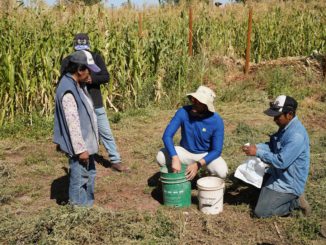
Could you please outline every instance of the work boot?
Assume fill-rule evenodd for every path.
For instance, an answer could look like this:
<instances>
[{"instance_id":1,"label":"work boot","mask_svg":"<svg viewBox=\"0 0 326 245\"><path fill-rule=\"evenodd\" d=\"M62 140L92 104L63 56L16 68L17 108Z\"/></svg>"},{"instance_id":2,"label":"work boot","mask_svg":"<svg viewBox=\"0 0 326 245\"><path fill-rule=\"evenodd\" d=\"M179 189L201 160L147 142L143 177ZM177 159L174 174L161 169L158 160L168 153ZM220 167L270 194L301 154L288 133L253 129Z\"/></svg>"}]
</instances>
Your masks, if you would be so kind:
<instances>
[{"instance_id":1,"label":"work boot","mask_svg":"<svg viewBox=\"0 0 326 245\"><path fill-rule=\"evenodd\" d=\"M130 172L130 168L126 166L124 166L120 163L115 163L111 165L111 168L116 171L121 172L126 172L124 173Z\"/></svg>"},{"instance_id":2,"label":"work boot","mask_svg":"<svg viewBox=\"0 0 326 245\"><path fill-rule=\"evenodd\" d=\"M299 200L299 206L305 216L309 216L311 213L311 208L307 200L305 199L305 195L303 194L299 197L298 202Z\"/></svg>"}]
</instances>

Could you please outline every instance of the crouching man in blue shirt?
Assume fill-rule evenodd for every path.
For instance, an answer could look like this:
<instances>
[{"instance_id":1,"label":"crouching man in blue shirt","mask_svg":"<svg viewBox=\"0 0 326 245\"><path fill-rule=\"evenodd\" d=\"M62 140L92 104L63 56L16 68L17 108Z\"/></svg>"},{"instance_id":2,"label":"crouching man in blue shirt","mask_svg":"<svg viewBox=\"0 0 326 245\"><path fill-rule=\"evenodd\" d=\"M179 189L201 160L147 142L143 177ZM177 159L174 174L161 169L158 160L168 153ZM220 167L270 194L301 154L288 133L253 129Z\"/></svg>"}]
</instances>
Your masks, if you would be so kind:
<instances>
[{"instance_id":1,"label":"crouching man in blue shirt","mask_svg":"<svg viewBox=\"0 0 326 245\"><path fill-rule=\"evenodd\" d=\"M157 157L157 162L162 166L166 164L171 165L173 172L180 172L181 168L181 163L187 164L186 174L187 180L192 180L196 175L198 171L201 167L206 166L208 171L212 174L216 175L221 178L225 178L227 174L228 170L226 163L221 156L223 146L224 134L224 124L222 118L216 113L213 105L215 94L210 88L204 86L200 86L195 93L187 94L192 104L179 109L166 128L162 139L165 147L158 152ZM181 126L181 137L180 146L174 146L173 138L175 134Z\"/></svg>"},{"instance_id":2,"label":"crouching man in blue shirt","mask_svg":"<svg viewBox=\"0 0 326 245\"><path fill-rule=\"evenodd\" d=\"M310 157L309 137L305 128L296 116L297 101L289 96L282 95L277 97L275 101L270 104L270 108L263 113L274 118L275 123L279 126L279 130L271 136L269 142L255 145L244 146L243 151L249 156L256 156L271 166L268 171L269 176L261 190L257 204L255 208L255 215L259 217L282 216L288 215L294 209L300 208L305 215L309 215L311 211L310 207L303 194L309 171Z\"/></svg>"}]
</instances>

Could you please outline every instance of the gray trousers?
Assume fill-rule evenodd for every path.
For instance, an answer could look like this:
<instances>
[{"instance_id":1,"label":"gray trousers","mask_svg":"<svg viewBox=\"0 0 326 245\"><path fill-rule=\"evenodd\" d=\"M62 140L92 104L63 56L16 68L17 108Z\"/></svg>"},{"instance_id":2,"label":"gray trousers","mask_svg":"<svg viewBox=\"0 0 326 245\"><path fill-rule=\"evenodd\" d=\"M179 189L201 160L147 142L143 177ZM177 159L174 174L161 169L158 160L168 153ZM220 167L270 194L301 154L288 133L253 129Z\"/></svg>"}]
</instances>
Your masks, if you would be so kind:
<instances>
[{"instance_id":1,"label":"gray trousers","mask_svg":"<svg viewBox=\"0 0 326 245\"><path fill-rule=\"evenodd\" d=\"M266 187L262 187L257 204L255 208L254 212L257 217L262 217L262 218L274 216L283 216L287 215L293 210L299 208L298 196L295 195L290 193L283 193L279 192L269 189Z\"/></svg>"}]
</instances>

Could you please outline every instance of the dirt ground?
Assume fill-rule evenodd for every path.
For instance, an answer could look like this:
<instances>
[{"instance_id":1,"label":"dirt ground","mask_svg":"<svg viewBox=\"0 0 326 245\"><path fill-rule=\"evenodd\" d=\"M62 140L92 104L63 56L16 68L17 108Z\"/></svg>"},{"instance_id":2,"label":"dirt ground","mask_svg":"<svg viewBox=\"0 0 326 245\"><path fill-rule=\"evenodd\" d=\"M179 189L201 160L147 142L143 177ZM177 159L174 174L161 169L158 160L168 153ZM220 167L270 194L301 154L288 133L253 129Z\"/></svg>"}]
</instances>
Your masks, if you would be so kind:
<instances>
[{"instance_id":1,"label":"dirt ground","mask_svg":"<svg viewBox=\"0 0 326 245\"><path fill-rule=\"evenodd\" d=\"M256 188L246 185L233 177L232 172L242 159L239 142L232 142L238 124L244 122L252 127L274 126L273 122L257 112L265 108L264 104L252 106L240 104L217 105L217 110L224 118L226 137L231 138L224 147L233 147L223 153L227 162L231 163L229 176L226 180L226 186L224 198L224 209L222 213L216 216L205 216L198 209L197 189L193 187L192 196L192 205L182 211L171 209L171 213L178 212L184 222L185 229L181 244L287 244L295 239L286 230L292 221L285 218L278 218L266 220L253 219L252 210L255 205L259 192ZM124 164L132 169L130 173L121 173L113 171L104 148L100 145L100 151L96 158L96 166L97 170L95 194L95 207L116 211L135 210L141 212L155 212L161 209L168 209L163 206L161 189L159 183L159 168L155 161L156 152L163 146L161 138L167 123L174 114L173 110L160 111L156 109L147 109L138 114L125 116L117 123L110 123ZM10 201L6 202L2 200L1 211L10 210L20 216L24 216L36 214L47 208L66 204L68 200L68 166L67 159L63 154L56 152L55 147L52 143L51 134L47 138L33 139L16 138L0 140L0 162L10 176L10 180L7 185L9 195L3 195ZM325 132L325 125L326 115L318 111L318 120L313 111L308 111L302 119L306 123L313 126L312 132ZM303 102L306 108L314 108L316 102L308 99ZM312 244L326 244L322 238L308 242Z\"/></svg>"},{"instance_id":2,"label":"dirt ground","mask_svg":"<svg viewBox=\"0 0 326 245\"><path fill-rule=\"evenodd\" d=\"M111 125L124 163L131 168L131 173L120 173L112 170L103 146L100 147L100 152L97 158L97 171L95 197L95 207L116 211L136 210L140 212L153 212L166 207L162 206L162 194L158 184L159 169L155 162L155 156L158 149L162 146L161 137L167 122L175 111L154 112L151 116L128 118L121 123ZM224 211L216 216L205 216L198 209L197 191L194 187L192 194L192 204L190 208L183 209L180 215L185 221L185 231L184 244L238 244L287 244L287 235L283 229L284 222L276 219L274 222L254 219L251 214L258 195L258 190L252 187L241 184L230 175L226 182L224 201ZM14 169L12 187L19 188L9 204L2 206L2 209L9 208L19 215L33 215L49 207L64 204L68 201L68 166L66 157L56 151L50 137L43 140L24 141L6 140L1 142L2 160L8 167ZM231 120L226 129L227 132L235 130ZM318 240L313 244L322 244L323 240ZM170 212L179 212L177 209ZM222 112L227 108L221 108ZM230 234L236 234L236 238ZM227 118L232 116L226 114Z\"/></svg>"},{"instance_id":3,"label":"dirt ground","mask_svg":"<svg viewBox=\"0 0 326 245\"><path fill-rule=\"evenodd\" d=\"M161 138L164 127L174 112L168 111L161 113L157 113L151 118L124 121L124 128L120 128L115 124L111 124L124 164L131 168L131 173L120 173L112 170L103 146L100 147L100 152L97 158L97 171L95 197L95 206L114 211L123 211L132 210L154 212L164 207L162 203L162 194L158 184L159 168L155 162L156 151L162 147ZM68 201L68 168L67 159L60 153L56 152L50 138L31 142L21 140L17 141L1 141L2 155L2 161L9 167L16 170L13 174L13 187L21 186L9 204L2 205L2 209L8 208L15 210L16 214L25 216L36 214L49 207L64 204ZM183 209L182 214L186 220L187 228L185 243L194 244L202 243L207 244L217 244L216 233L213 227L217 225L226 233L220 239L228 244L233 244L232 237L227 233L240 232L257 238L253 240L270 241L275 241L275 228L271 227L266 228L264 222L258 223L252 219L250 210L258 193L256 189L244 186L241 188L233 187L229 179L224 199L224 212L215 219L211 217L205 217L198 210L197 190L193 189L192 193L193 197L191 208ZM244 213L236 207L242 203L246 203ZM259 238L259 229L264 229L265 238ZM193 231L203 229L207 231L194 234ZM207 226L202 228L204 222Z\"/></svg>"}]
</instances>

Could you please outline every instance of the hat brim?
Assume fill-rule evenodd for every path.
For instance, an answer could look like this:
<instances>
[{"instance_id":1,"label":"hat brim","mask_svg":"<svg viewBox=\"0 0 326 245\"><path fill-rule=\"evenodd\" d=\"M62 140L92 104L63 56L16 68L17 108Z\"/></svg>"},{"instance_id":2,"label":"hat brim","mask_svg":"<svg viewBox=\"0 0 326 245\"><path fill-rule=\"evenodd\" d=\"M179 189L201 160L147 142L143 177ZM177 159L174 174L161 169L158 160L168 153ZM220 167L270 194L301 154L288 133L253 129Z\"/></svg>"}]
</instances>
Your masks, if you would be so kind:
<instances>
[{"instance_id":1,"label":"hat brim","mask_svg":"<svg viewBox=\"0 0 326 245\"><path fill-rule=\"evenodd\" d=\"M99 72L102 70L95 64L89 64L91 65L86 65L91 71L95 72Z\"/></svg>"},{"instance_id":2,"label":"hat brim","mask_svg":"<svg viewBox=\"0 0 326 245\"><path fill-rule=\"evenodd\" d=\"M278 116L282 114L282 112L273 110L273 109L270 108L266 110L265 109L264 114L267 114L265 115L269 116L273 117Z\"/></svg>"},{"instance_id":3,"label":"hat brim","mask_svg":"<svg viewBox=\"0 0 326 245\"><path fill-rule=\"evenodd\" d=\"M214 113L215 111L214 105L212 103L208 102L199 94L195 92L196 93L191 93L187 94L188 99L190 96L195 98L196 99L201 103L206 105L209 111Z\"/></svg>"}]
</instances>

